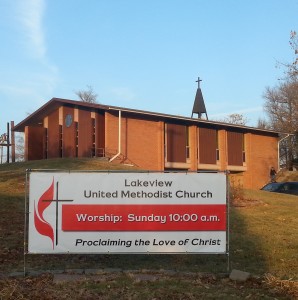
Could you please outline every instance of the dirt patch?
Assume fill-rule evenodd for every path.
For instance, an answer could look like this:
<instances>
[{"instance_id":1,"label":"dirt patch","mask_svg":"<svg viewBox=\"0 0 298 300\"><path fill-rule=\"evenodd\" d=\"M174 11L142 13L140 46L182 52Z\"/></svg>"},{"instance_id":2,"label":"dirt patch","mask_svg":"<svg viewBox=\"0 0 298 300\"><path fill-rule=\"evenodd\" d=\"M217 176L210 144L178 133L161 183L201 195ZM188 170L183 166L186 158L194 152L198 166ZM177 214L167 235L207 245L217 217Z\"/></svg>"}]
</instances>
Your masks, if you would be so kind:
<instances>
[{"instance_id":1,"label":"dirt patch","mask_svg":"<svg viewBox=\"0 0 298 300\"><path fill-rule=\"evenodd\" d=\"M250 207L264 205L264 202L260 200L249 199L245 199L241 198L242 199L233 199L231 203L233 207Z\"/></svg>"},{"instance_id":2,"label":"dirt patch","mask_svg":"<svg viewBox=\"0 0 298 300\"><path fill-rule=\"evenodd\" d=\"M37 277L19 278L8 278L0 281L0 299L107 299L212 299L258 299L262 298L269 299L294 299L298 296L297 291L297 282L289 282L285 283L272 277L264 278L252 278L244 283L235 283L228 278L207 274L206 275L198 273L191 276L184 276L184 274L177 274L171 276L159 273L149 274L125 274L121 272L120 273L96 275L65 275L62 281L56 280L53 274L43 274Z\"/></svg>"}]
</instances>

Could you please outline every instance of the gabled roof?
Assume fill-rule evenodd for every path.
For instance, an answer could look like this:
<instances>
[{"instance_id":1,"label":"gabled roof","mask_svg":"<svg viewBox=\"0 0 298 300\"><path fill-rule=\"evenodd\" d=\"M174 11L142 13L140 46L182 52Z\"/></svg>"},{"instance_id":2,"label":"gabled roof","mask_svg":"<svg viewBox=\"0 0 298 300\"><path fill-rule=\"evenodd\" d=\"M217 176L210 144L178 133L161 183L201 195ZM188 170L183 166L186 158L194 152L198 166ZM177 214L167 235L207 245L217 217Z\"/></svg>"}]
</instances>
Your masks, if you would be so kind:
<instances>
[{"instance_id":1,"label":"gabled roof","mask_svg":"<svg viewBox=\"0 0 298 300\"><path fill-rule=\"evenodd\" d=\"M31 126L35 125L42 123L44 118L53 112L57 109L62 106L71 106L79 108L80 107L88 107L92 109L97 109L101 108L105 110L106 106L97 104L78 101L66 99L58 98L52 98L51 100L46 103L22 121L16 125L15 125L13 130L16 131L20 131L20 132L24 131L25 126Z\"/></svg>"},{"instance_id":2,"label":"gabled roof","mask_svg":"<svg viewBox=\"0 0 298 300\"><path fill-rule=\"evenodd\" d=\"M21 122L14 126L13 130L16 131L23 132L26 126L35 126L43 123L43 119L57 109L62 106L71 106L75 108L88 108L92 111L102 110L103 111L112 111L116 112L120 111L128 113L145 117L149 117L158 119L162 120L175 121L183 121L189 124L191 123L200 125L215 126L219 128L229 128L240 129L244 131L264 133L270 133L277 136L278 132L275 131L240 125L221 122L186 117L153 112L140 110L132 109L121 107L98 104L66 99L57 98L53 98L46 103L37 110L31 114Z\"/></svg>"}]
</instances>

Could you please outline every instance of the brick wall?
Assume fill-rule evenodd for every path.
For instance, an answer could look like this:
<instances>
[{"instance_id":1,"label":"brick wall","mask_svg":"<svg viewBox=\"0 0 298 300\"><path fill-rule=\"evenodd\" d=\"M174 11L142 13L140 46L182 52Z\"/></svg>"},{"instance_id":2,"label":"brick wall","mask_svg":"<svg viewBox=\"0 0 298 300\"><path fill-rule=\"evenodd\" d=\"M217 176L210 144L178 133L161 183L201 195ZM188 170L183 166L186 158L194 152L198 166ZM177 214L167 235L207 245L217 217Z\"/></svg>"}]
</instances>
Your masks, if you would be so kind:
<instances>
[{"instance_id":1,"label":"brick wall","mask_svg":"<svg viewBox=\"0 0 298 300\"><path fill-rule=\"evenodd\" d=\"M122 112L121 123L121 153L127 157L134 163L144 169L153 170L163 170L164 159L162 159L163 155L163 141L164 135L162 122L142 119L137 119ZM110 113L106 113L106 121L105 125L106 129L106 148L113 149L116 153L118 150L118 124L119 119L118 114Z\"/></svg>"},{"instance_id":2,"label":"brick wall","mask_svg":"<svg viewBox=\"0 0 298 300\"><path fill-rule=\"evenodd\" d=\"M75 157L75 131L74 112L74 108L70 107L63 107L62 113L62 117L63 117L61 125L63 126L63 157ZM68 128L65 122L67 114L68 115L72 116L72 121Z\"/></svg>"},{"instance_id":3,"label":"brick wall","mask_svg":"<svg viewBox=\"0 0 298 300\"><path fill-rule=\"evenodd\" d=\"M60 157L59 140L59 110L56 110L48 116L48 158L56 158Z\"/></svg>"},{"instance_id":4,"label":"brick wall","mask_svg":"<svg viewBox=\"0 0 298 300\"><path fill-rule=\"evenodd\" d=\"M218 139L219 161L212 160L213 164L209 163L201 164L198 154L199 142L199 129L197 124L189 125L189 157L183 165L168 166L165 162L165 121L152 116L138 115L127 112L121 112L121 154L128 158L127 162L131 162L143 169L158 171L162 171L166 168L188 169L190 171L195 171L199 169L210 170L230 171L232 180L238 185L242 185L247 188L260 189L269 179L269 171L272 166L277 169L277 135L268 133L244 133L245 160L242 165L228 165L228 136L226 128L218 128ZM76 157L76 138L75 120L79 125L78 157L90 157L94 137L95 139L95 147L106 148L114 154L118 152L118 138L119 115L117 111L93 112L89 109L76 109L65 106L55 110L44 118L44 128L36 126L25 127L25 142L26 160L39 159L45 158L45 128L47 128L48 144L47 158L55 158L61 155L59 140L59 126L62 126L62 153L63 157ZM67 113L73 116L73 123L68 127L64 126ZM95 118L95 138L93 135L92 118ZM238 150L242 152L241 144ZM210 144L205 141L206 147Z\"/></svg>"},{"instance_id":5,"label":"brick wall","mask_svg":"<svg viewBox=\"0 0 298 300\"><path fill-rule=\"evenodd\" d=\"M79 130L78 128L79 133L78 140L78 157L91 157L92 141L92 131L93 133L92 127L91 112L87 110L84 110L80 109L78 113L78 122Z\"/></svg>"},{"instance_id":6,"label":"brick wall","mask_svg":"<svg viewBox=\"0 0 298 300\"><path fill-rule=\"evenodd\" d=\"M36 160L43 159L44 149L44 145L45 129L42 127L37 127L29 126L31 127L26 126L25 129L25 160Z\"/></svg>"},{"instance_id":7,"label":"brick wall","mask_svg":"<svg viewBox=\"0 0 298 300\"><path fill-rule=\"evenodd\" d=\"M246 135L246 155L247 171L243 175L243 182L244 186L248 188L259 189L269 181L269 171L272 166L277 170L277 163L278 158L277 145L277 138L273 136L266 136L258 134L252 134L250 133Z\"/></svg>"}]
</instances>

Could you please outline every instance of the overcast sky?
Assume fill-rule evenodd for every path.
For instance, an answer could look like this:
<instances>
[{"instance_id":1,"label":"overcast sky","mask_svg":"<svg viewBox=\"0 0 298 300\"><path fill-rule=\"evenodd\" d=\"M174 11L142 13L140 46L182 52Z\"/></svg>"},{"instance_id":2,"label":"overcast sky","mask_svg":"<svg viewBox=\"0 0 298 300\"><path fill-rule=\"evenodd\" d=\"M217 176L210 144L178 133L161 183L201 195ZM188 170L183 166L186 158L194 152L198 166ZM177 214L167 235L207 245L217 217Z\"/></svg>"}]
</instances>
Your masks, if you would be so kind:
<instances>
[{"instance_id":1,"label":"overcast sky","mask_svg":"<svg viewBox=\"0 0 298 300\"><path fill-rule=\"evenodd\" d=\"M259 117L264 117L263 108L264 100L262 96L266 86L275 86L282 75L282 70L276 67L277 61L288 62L293 61L293 53L289 45L290 30L298 30L298 0L290 0L143 0L0 0L0 33L1 37L0 58L0 99L1 103L0 126L0 134L6 131L6 123L12 120L18 123L53 97L76 99L75 91L86 89L87 85L92 86L98 97L99 103L190 117L197 86L196 80L198 76L202 78L201 86L209 118L218 120L231 113L241 113L250 120L248 125L255 126Z\"/></svg>"}]
</instances>

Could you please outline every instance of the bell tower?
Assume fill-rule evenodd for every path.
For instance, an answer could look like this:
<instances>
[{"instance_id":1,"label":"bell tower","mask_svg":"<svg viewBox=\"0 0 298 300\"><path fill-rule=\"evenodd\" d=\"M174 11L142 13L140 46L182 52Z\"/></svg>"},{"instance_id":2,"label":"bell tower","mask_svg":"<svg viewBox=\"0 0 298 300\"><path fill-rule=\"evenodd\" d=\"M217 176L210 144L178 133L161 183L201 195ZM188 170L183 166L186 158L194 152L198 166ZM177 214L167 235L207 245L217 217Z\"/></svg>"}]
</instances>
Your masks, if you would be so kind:
<instances>
[{"instance_id":1,"label":"bell tower","mask_svg":"<svg viewBox=\"0 0 298 300\"><path fill-rule=\"evenodd\" d=\"M205 114L206 116L207 121L208 119L208 117L204 101L202 93L200 86L200 82L202 81L199 76L197 81L196 81L198 84L198 86L195 98L193 107L192 112L191 119L193 116L193 114L197 114L199 119L203 118L202 117L202 114Z\"/></svg>"}]
</instances>

